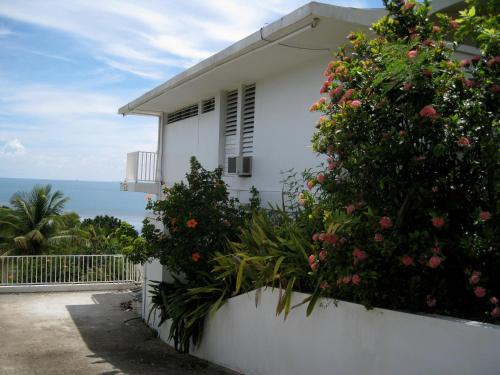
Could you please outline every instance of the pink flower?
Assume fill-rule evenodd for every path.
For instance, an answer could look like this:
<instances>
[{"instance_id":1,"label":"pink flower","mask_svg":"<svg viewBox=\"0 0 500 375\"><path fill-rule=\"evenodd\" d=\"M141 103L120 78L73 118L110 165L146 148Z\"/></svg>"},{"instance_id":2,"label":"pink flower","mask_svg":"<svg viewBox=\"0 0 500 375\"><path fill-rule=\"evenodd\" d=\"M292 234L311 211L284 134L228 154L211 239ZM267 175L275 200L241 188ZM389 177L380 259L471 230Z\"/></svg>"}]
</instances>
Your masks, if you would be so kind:
<instances>
[{"instance_id":1,"label":"pink flower","mask_svg":"<svg viewBox=\"0 0 500 375\"><path fill-rule=\"evenodd\" d=\"M479 215L480 220L485 221L487 221L491 219L492 215L489 211L481 211Z\"/></svg>"},{"instance_id":2,"label":"pink flower","mask_svg":"<svg viewBox=\"0 0 500 375\"><path fill-rule=\"evenodd\" d=\"M411 50L407 52L407 57L410 58L415 58L417 56L418 52L415 50Z\"/></svg>"},{"instance_id":3,"label":"pink flower","mask_svg":"<svg viewBox=\"0 0 500 375\"><path fill-rule=\"evenodd\" d=\"M346 206L346 210L347 214L351 215L355 210L356 208L354 204L350 204Z\"/></svg>"},{"instance_id":4,"label":"pink flower","mask_svg":"<svg viewBox=\"0 0 500 375\"><path fill-rule=\"evenodd\" d=\"M408 255L405 255L401 260L402 264L406 266L409 266L414 264L414 261L412 257Z\"/></svg>"},{"instance_id":5,"label":"pink flower","mask_svg":"<svg viewBox=\"0 0 500 375\"><path fill-rule=\"evenodd\" d=\"M366 257L366 252L358 248L355 248L353 251L352 255L358 260L361 261L365 259Z\"/></svg>"},{"instance_id":6,"label":"pink flower","mask_svg":"<svg viewBox=\"0 0 500 375\"><path fill-rule=\"evenodd\" d=\"M474 288L474 294L479 298L483 298L486 294L486 289L478 286Z\"/></svg>"},{"instance_id":7,"label":"pink flower","mask_svg":"<svg viewBox=\"0 0 500 375\"><path fill-rule=\"evenodd\" d=\"M342 86L340 85L338 86L334 89L330 91L330 96L333 97L341 94L343 90Z\"/></svg>"},{"instance_id":8,"label":"pink flower","mask_svg":"<svg viewBox=\"0 0 500 375\"><path fill-rule=\"evenodd\" d=\"M433 186L431 189L433 193L437 193L439 191L439 187L437 186Z\"/></svg>"},{"instance_id":9,"label":"pink flower","mask_svg":"<svg viewBox=\"0 0 500 375\"><path fill-rule=\"evenodd\" d=\"M310 191L313 187L314 187L315 183L313 180L309 180L307 183L307 186Z\"/></svg>"},{"instance_id":10,"label":"pink flower","mask_svg":"<svg viewBox=\"0 0 500 375\"><path fill-rule=\"evenodd\" d=\"M468 138L466 137L460 137L458 141L457 142L458 146L465 148L470 146L470 142Z\"/></svg>"},{"instance_id":11,"label":"pink flower","mask_svg":"<svg viewBox=\"0 0 500 375\"><path fill-rule=\"evenodd\" d=\"M472 88L476 86L476 81L472 79L466 79L464 82L465 86L469 88Z\"/></svg>"},{"instance_id":12,"label":"pink flower","mask_svg":"<svg viewBox=\"0 0 500 375\"><path fill-rule=\"evenodd\" d=\"M318 233L314 233L312 237L312 240L315 242L317 242L319 239L320 234Z\"/></svg>"},{"instance_id":13,"label":"pink flower","mask_svg":"<svg viewBox=\"0 0 500 375\"><path fill-rule=\"evenodd\" d=\"M315 271L317 268L317 263L310 263L310 267L312 271Z\"/></svg>"},{"instance_id":14,"label":"pink flower","mask_svg":"<svg viewBox=\"0 0 500 375\"><path fill-rule=\"evenodd\" d=\"M439 26L435 25L432 27L432 33L438 33L441 29Z\"/></svg>"},{"instance_id":15,"label":"pink flower","mask_svg":"<svg viewBox=\"0 0 500 375\"><path fill-rule=\"evenodd\" d=\"M310 264L315 263L316 261L316 256L313 254L311 254L308 258L309 265Z\"/></svg>"},{"instance_id":16,"label":"pink flower","mask_svg":"<svg viewBox=\"0 0 500 375\"><path fill-rule=\"evenodd\" d=\"M472 57L471 60L472 62L476 62L476 63L480 61L481 60L481 56L477 55L476 55Z\"/></svg>"},{"instance_id":17,"label":"pink flower","mask_svg":"<svg viewBox=\"0 0 500 375\"><path fill-rule=\"evenodd\" d=\"M450 27L454 30L455 30L459 27L459 23L455 20L451 19L453 20L450 20Z\"/></svg>"},{"instance_id":18,"label":"pink flower","mask_svg":"<svg viewBox=\"0 0 500 375\"><path fill-rule=\"evenodd\" d=\"M437 216L432 218L432 224L435 228L439 229L443 227L445 225L445 221L443 217L442 217Z\"/></svg>"},{"instance_id":19,"label":"pink flower","mask_svg":"<svg viewBox=\"0 0 500 375\"><path fill-rule=\"evenodd\" d=\"M477 271L474 271L469 279L470 284L474 285L479 283L481 275L481 272Z\"/></svg>"},{"instance_id":20,"label":"pink flower","mask_svg":"<svg viewBox=\"0 0 500 375\"><path fill-rule=\"evenodd\" d=\"M361 282L361 278L358 274L354 274L352 277L352 283L355 285L359 285Z\"/></svg>"},{"instance_id":21,"label":"pink flower","mask_svg":"<svg viewBox=\"0 0 500 375\"><path fill-rule=\"evenodd\" d=\"M329 286L328 282L324 281L323 280L320 284L320 289L328 289L329 287Z\"/></svg>"},{"instance_id":22,"label":"pink flower","mask_svg":"<svg viewBox=\"0 0 500 375\"><path fill-rule=\"evenodd\" d=\"M403 9L406 10L410 10L416 5L413 3L409 2L405 2L403 6Z\"/></svg>"},{"instance_id":23,"label":"pink flower","mask_svg":"<svg viewBox=\"0 0 500 375\"><path fill-rule=\"evenodd\" d=\"M500 56L497 56L491 59L487 62L487 66L491 68L492 67L497 64L500 63Z\"/></svg>"},{"instance_id":24,"label":"pink flower","mask_svg":"<svg viewBox=\"0 0 500 375\"><path fill-rule=\"evenodd\" d=\"M494 296L493 295L490 299L490 302L493 304L497 305L499 302L498 298Z\"/></svg>"},{"instance_id":25,"label":"pink flower","mask_svg":"<svg viewBox=\"0 0 500 375\"><path fill-rule=\"evenodd\" d=\"M322 97L322 99L321 97L318 101L318 104L323 105L321 104L325 104L326 100L326 99Z\"/></svg>"},{"instance_id":26,"label":"pink flower","mask_svg":"<svg viewBox=\"0 0 500 375\"><path fill-rule=\"evenodd\" d=\"M435 119L439 117L439 115L435 109L432 105L426 105L420 110L419 115L424 118L426 118Z\"/></svg>"},{"instance_id":27,"label":"pink flower","mask_svg":"<svg viewBox=\"0 0 500 375\"><path fill-rule=\"evenodd\" d=\"M319 260L322 261L326 260L327 256L327 251L323 249L319 253Z\"/></svg>"},{"instance_id":28,"label":"pink flower","mask_svg":"<svg viewBox=\"0 0 500 375\"><path fill-rule=\"evenodd\" d=\"M322 233L320 233L318 238L320 242L321 240L321 242L325 241L326 235L323 231Z\"/></svg>"},{"instance_id":29,"label":"pink flower","mask_svg":"<svg viewBox=\"0 0 500 375\"><path fill-rule=\"evenodd\" d=\"M337 238L335 234L331 233L326 233L324 237L324 243L331 245L335 244L337 242Z\"/></svg>"},{"instance_id":30,"label":"pink flower","mask_svg":"<svg viewBox=\"0 0 500 375\"><path fill-rule=\"evenodd\" d=\"M320 94L326 93L328 90L330 82L328 81L324 81L324 82L320 90Z\"/></svg>"},{"instance_id":31,"label":"pink flower","mask_svg":"<svg viewBox=\"0 0 500 375\"><path fill-rule=\"evenodd\" d=\"M399 132L399 136L401 137L405 137L407 134L408 133L404 130L400 130Z\"/></svg>"},{"instance_id":32,"label":"pink flower","mask_svg":"<svg viewBox=\"0 0 500 375\"><path fill-rule=\"evenodd\" d=\"M323 173L319 173L316 178L316 180L319 182L317 183L323 184L325 179L325 177Z\"/></svg>"},{"instance_id":33,"label":"pink flower","mask_svg":"<svg viewBox=\"0 0 500 375\"><path fill-rule=\"evenodd\" d=\"M144 199L148 201L152 200L153 196L152 194L146 194L144 198Z\"/></svg>"},{"instance_id":34,"label":"pink flower","mask_svg":"<svg viewBox=\"0 0 500 375\"><path fill-rule=\"evenodd\" d=\"M309 108L309 112L313 112L318 110L318 105L317 103L313 103Z\"/></svg>"},{"instance_id":35,"label":"pink flower","mask_svg":"<svg viewBox=\"0 0 500 375\"><path fill-rule=\"evenodd\" d=\"M440 257L436 256L432 256L429 260L428 263L429 267L434 269L438 267L441 263L442 261Z\"/></svg>"},{"instance_id":36,"label":"pink flower","mask_svg":"<svg viewBox=\"0 0 500 375\"><path fill-rule=\"evenodd\" d=\"M356 108L355 109L360 107L362 104L363 103L359 100L354 100L350 103L350 107L352 108Z\"/></svg>"},{"instance_id":37,"label":"pink flower","mask_svg":"<svg viewBox=\"0 0 500 375\"><path fill-rule=\"evenodd\" d=\"M376 233L374 236L374 241L377 242L382 242L384 239L383 235L379 233Z\"/></svg>"},{"instance_id":38,"label":"pink flower","mask_svg":"<svg viewBox=\"0 0 500 375\"><path fill-rule=\"evenodd\" d=\"M351 280L351 276L347 275L349 276L344 276L342 279L342 283L345 284L349 284Z\"/></svg>"},{"instance_id":39,"label":"pink flower","mask_svg":"<svg viewBox=\"0 0 500 375\"><path fill-rule=\"evenodd\" d=\"M382 229L386 229L391 228L393 224L391 219L389 218L391 217L384 216L379 220L379 224Z\"/></svg>"},{"instance_id":40,"label":"pink flower","mask_svg":"<svg viewBox=\"0 0 500 375\"><path fill-rule=\"evenodd\" d=\"M338 102L339 105L344 103L347 100L353 95L354 91L353 89L348 89L340 99Z\"/></svg>"},{"instance_id":41,"label":"pink flower","mask_svg":"<svg viewBox=\"0 0 500 375\"><path fill-rule=\"evenodd\" d=\"M500 318L500 307L496 307L491 311L490 315L495 318Z\"/></svg>"},{"instance_id":42,"label":"pink flower","mask_svg":"<svg viewBox=\"0 0 500 375\"><path fill-rule=\"evenodd\" d=\"M460 61L460 67L465 68L465 67L469 67L470 65L470 60L466 59L464 59Z\"/></svg>"},{"instance_id":43,"label":"pink flower","mask_svg":"<svg viewBox=\"0 0 500 375\"><path fill-rule=\"evenodd\" d=\"M426 304L431 308L436 306L437 302L436 298L431 295L427 295L426 298Z\"/></svg>"}]
</instances>

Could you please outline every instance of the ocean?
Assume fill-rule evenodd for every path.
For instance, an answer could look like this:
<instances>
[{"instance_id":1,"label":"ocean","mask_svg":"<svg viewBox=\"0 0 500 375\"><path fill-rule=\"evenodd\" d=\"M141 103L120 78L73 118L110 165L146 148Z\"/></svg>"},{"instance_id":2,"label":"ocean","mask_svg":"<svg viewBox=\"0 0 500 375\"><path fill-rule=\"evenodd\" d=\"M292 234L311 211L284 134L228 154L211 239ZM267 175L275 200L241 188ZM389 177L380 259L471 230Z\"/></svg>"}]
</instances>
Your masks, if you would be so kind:
<instances>
[{"instance_id":1,"label":"ocean","mask_svg":"<svg viewBox=\"0 0 500 375\"><path fill-rule=\"evenodd\" d=\"M98 215L110 215L126 221L132 225L139 231L142 226L142 222L146 214L145 207L146 206L145 193L127 192L120 191L120 182L112 182L77 181L65 180L44 180L32 179L0 178L0 205L8 205L11 196L18 191L30 191L36 185L52 184L53 190L59 190L66 196L70 198L65 207L65 211L78 213L81 218L85 218L94 217Z\"/></svg>"}]
</instances>

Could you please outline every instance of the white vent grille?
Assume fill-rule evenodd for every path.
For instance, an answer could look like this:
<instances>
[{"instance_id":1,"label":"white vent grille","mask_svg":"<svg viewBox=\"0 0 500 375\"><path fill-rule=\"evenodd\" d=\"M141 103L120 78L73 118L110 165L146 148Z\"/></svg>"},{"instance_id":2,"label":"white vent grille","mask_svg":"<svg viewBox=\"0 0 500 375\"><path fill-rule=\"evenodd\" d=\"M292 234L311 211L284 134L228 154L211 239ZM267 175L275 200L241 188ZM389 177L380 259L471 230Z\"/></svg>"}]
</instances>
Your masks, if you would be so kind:
<instances>
[{"instance_id":1,"label":"white vent grille","mask_svg":"<svg viewBox=\"0 0 500 375\"><path fill-rule=\"evenodd\" d=\"M202 103L202 113L205 113L213 111L215 108L215 98L209 98L211 99L203 100Z\"/></svg>"},{"instance_id":2,"label":"white vent grille","mask_svg":"<svg viewBox=\"0 0 500 375\"><path fill-rule=\"evenodd\" d=\"M188 118L193 117L198 115L198 104L194 104L192 105L173 112L167 114L167 124L183 120Z\"/></svg>"},{"instance_id":3,"label":"white vent grille","mask_svg":"<svg viewBox=\"0 0 500 375\"><path fill-rule=\"evenodd\" d=\"M227 93L226 100L226 105L224 126L225 142L225 150L224 148L225 156L225 169L228 173L228 157L238 156L237 128L238 102L238 90L234 90Z\"/></svg>"},{"instance_id":4,"label":"white vent grille","mask_svg":"<svg viewBox=\"0 0 500 375\"><path fill-rule=\"evenodd\" d=\"M242 142L242 156L248 156L253 154L253 143L254 129L255 107L255 92L256 88L255 84L251 84L253 85L248 85L243 88L243 97L242 120L241 118L242 124L241 136Z\"/></svg>"}]
</instances>

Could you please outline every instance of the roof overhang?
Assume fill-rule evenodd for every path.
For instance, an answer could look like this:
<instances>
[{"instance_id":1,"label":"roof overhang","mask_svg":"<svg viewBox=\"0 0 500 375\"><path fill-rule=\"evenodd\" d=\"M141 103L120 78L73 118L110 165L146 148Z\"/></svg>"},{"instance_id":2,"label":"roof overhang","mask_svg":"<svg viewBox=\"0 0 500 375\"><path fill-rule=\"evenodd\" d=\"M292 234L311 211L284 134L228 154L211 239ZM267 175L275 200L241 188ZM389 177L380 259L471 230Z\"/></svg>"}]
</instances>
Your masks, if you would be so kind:
<instances>
[{"instance_id":1,"label":"roof overhang","mask_svg":"<svg viewBox=\"0 0 500 375\"><path fill-rule=\"evenodd\" d=\"M368 31L371 24L387 13L382 9L362 9L342 7L315 2L311 2L219 52L177 75L122 107L117 111L121 114L156 115L172 111L206 98L221 90L234 88L244 80L248 84L309 60L323 56L328 56L346 41L345 36L352 31ZM435 11L441 11L462 1L460 0L442 0L435 3Z\"/></svg>"}]
</instances>

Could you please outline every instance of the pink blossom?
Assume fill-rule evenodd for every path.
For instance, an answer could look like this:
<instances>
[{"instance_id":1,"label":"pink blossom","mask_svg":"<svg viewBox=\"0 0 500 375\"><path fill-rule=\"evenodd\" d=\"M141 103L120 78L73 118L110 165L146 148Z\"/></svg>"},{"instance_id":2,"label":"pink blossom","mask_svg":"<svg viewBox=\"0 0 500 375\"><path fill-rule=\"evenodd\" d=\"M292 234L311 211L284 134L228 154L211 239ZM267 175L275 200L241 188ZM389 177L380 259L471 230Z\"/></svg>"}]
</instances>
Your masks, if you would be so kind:
<instances>
[{"instance_id":1,"label":"pink blossom","mask_svg":"<svg viewBox=\"0 0 500 375\"><path fill-rule=\"evenodd\" d=\"M319 182L317 183L323 184L325 179L325 177L323 173L319 173L316 178L316 180Z\"/></svg>"},{"instance_id":2,"label":"pink blossom","mask_svg":"<svg viewBox=\"0 0 500 375\"><path fill-rule=\"evenodd\" d=\"M432 105L426 105L420 110L419 115L424 118L426 118L435 119L439 117L439 115L435 109Z\"/></svg>"},{"instance_id":3,"label":"pink blossom","mask_svg":"<svg viewBox=\"0 0 500 375\"><path fill-rule=\"evenodd\" d=\"M435 25L432 27L432 33L438 33L441 29L439 26Z\"/></svg>"},{"instance_id":4,"label":"pink blossom","mask_svg":"<svg viewBox=\"0 0 500 375\"><path fill-rule=\"evenodd\" d=\"M429 260L428 263L429 267L434 269L438 267L441 263L442 261L440 257L436 256L432 256Z\"/></svg>"},{"instance_id":5,"label":"pink blossom","mask_svg":"<svg viewBox=\"0 0 500 375\"><path fill-rule=\"evenodd\" d=\"M469 283L473 285L478 284L480 280L481 274L482 273L478 271L474 271L469 279Z\"/></svg>"},{"instance_id":6,"label":"pink blossom","mask_svg":"<svg viewBox=\"0 0 500 375\"><path fill-rule=\"evenodd\" d=\"M320 90L320 94L326 93L328 90L328 89L330 82L328 81L324 81L324 82Z\"/></svg>"},{"instance_id":7,"label":"pink blossom","mask_svg":"<svg viewBox=\"0 0 500 375\"><path fill-rule=\"evenodd\" d=\"M349 284L351 280L351 276L347 275L348 276L344 276L342 279L342 283L345 284Z\"/></svg>"},{"instance_id":8,"label":"pink blossom","mask_svg":"<svg viewBox=\"0 0 500 375\"><path fill-rule=\"evenodd\" d=\"M432 218L432 224L435 228L439 229L443 227L445 225L445 221L443 217L442 217L437 216Z\"/></svg>"},{"instance_id":9,"label":"pink blossom","mask_svg":"<svg viewBox=\"0 0 500 375\"><path fill-rule=\"evenodd\" d=\"M379 224L382 229L386 229L391 228L393 224L391 219L389 218L391 217L384 216L379 220Z\"/></svg>"},{"instance_id":10,"label":"pink blossom","mask_svg":"<svg viewBox=\"0 0 500 375\"><path fill-rule=\"evenodd\" d=\"M379 233L376 233L374 236L374 241L377 242L382 242L384 239L383 235Z\"/></svg>"},{"instance_id":11,"label":"pink blossom","mask_svg":"<svg viewBox=\"0 0 500 375\"><path fill-rule=\"evenodd\" d=\"M329 286L328 282L324 281L323 280L320 284L320 289L328 289L329 287Z\"/></svg>"},{"instance_id":12,"label":"pink blossom","mask_svg":"<svg viewBox=\"0 0 500 375\"><path fill-rule=\"evenodd\" d=\"M347 100L353 95L354 91L353 89L348 89L340 99L338 102L339 105L344 103Z\"/></svg>"},{"instance_id":13,"label":"pink blossom","mask_svg":"<svg viewBox=\"0 0 500 375\"><path fill-rule=\"evenodd\" d=\"M326 235L323 231L322 233L320 233L318 238L320 242L321 240L321 242L325 241Z\"/></svg>"},{"instance_id":14,"label":"pink blossom","mask_svg":"<svg viewBox=\"0 0 500 375\"><path fill-rule=\"evenodd\" d=\"M409 2L405 2L403 6L403 9L406 10L410 10L416 5L413 3Z\"/></svg>"},{"instance_id":15,"label":"pink blossom","mask_svg":"<svg viewBox=\"0 0 500 375\"><path fill-rule=\"evenodd\" d=\"M324 237L324 243L331 245L335 244L337 242L337 238L335 234L331 233L326 233Z\"/></svg>"},{"instance_id":16,"label":"pink blossom","mask_svg":"<svg viewBox=\"0 0 500 375\"><path fill-rule=\"evenodd\" d=\"M479 286L474 288L474 294L479 298L483 298L486 294L486 289L482 287Z\"/></svg>"},{"instance_id":17,"label":"pink blossom","mask_svg":"<svg viewBox=\"0 0 500 375\"><path fill-rule=\"evenodd\" d=\"M405 137L407 134L408 133L404 130L400 130L399 133L400 137Z\"/></svg>"},{"instance_id":18,"label":"pink blossom","mask_svg":"<svg viewBox=\"0 0 500 375\"><path fill-rule=\"evenodd\" d=\"M322 97L322 98L319 99L318 104L321 104L319 105L325 104L326 100L326 99Z\"/></svg>"},{"instance_id":19,"label":"pink blossom","mask_svg":"<svg viewBox=\"0 0 500 375\"><path fill-rule=\"evenodd\" d=\"M493 304L497 305L499 303L499 299L497 297L493 296L490 298L490 302Z\"/></svg>"},{"instance_id":20,"label":"pink blossom","mask_svg":"<svg viewBox=\"0 0 500 375\"><path fill-rule=\"evenodd\" d=\"M310 263L310 267L312 271L315 271L317 268L317 263Z\"/></svg>"},{"instance_id":21,"label":"pink blossom","mask_svg":"<svg viewBox=\"0 0 500 375\"><path fill-rule=\"evenodd\" d=\"M401 260L402 264L406 266L409 266L414 264L414 261L412 257L408 255L405 255Z\"/></svg>"},{"instance_id":22,"label":"pink blossom","mask_svg":"<svg viewBox=\"0 0 500 375\"><path fill-rule=\"evenodd\" d=\"M365 259L366 257L366 252L358 248L355 248L353 251L352 255L358 260L361 261Z\"/></svg>"},{"instance_id":23,"label":"pink blossom","mask_svg":"<svg viewBox=\"0 0 500 375\"><path fill-rule=\"evenodd\" d=\"M460 137L458 141L457 142L458 146L465 148L470 146L470 142L468 138L466 137Z\"/></svg>"},{"instance_id":24,"label":"pink blossom","mask_svg":"<svg viewBox=\"0 0 500 375\"><path fill-rule=\"evenodd\" d=\"M315 263L316 261L316 256L313 254L311 254L308 258L309 265L310 264Z\"/></svg>"},{"instance_id":25,"label":"pink blossom","mask_svg":"<svg viewBox=\"0 0 500 375\"><path fill-rule=\"evenodd\" d=\"M427 295L426 298L426 304L431 308L436 306L437 302L436 298L431 295Z\"/></svg>"},{"instance_id":26,"label":"pink blossom","mask_svg":"<svg viewBox=\"0 0 500 375\"><path fill-rule=\"evenodd\" d=\"M144 198L146 198L144 199L148 201L152 200L153 196L152 194L146 194Z\"/></svg>"},{"instance_id":27,"label":"pink blossom","mask_svg":"<svg viewBox=\"0 0 500 375\"><path fill-rule=\"evenodd\" d=\"M307 186L310 191L314 186L315 184L313 180L309 180L307 183Z\"/></svg>"},{"instance_id":28,"label":"pink blossom","mask_svg":"<svg viewBox=\"0 0 500 375\"><path fill-rule=\"evenodd\" d=\"M453 20L450 20L450 27L454 30L458 28L459 27L459 23L455 20L451 19Z\"/></svg>"},{"instance_id":29,"label":"pink blossom","mask_svg":"<svg viewBox=\"0 0 500 375\"><path fill-rule=\"evenodd\" d=\"M417 56L418 52L415 50L411 50L407 52L407 57L410 58L415 58Z\"/></svg>"},{"instance_id":30,"label":"pink blossom","mask_svg":"<svg viewBox=\"0 0 500 375\"><path fill-rule=\"evenodd\" d=\"M322 261L326 260L328 252L324 249L319 252L319 260Z\"/></svg>"},{"instance_id":31,"label":"pink blossom","mask_svg":"<svg viewBox=\"0 0 500 375\"><path fill-rule=\"evenodd\" d=\"M477 55L476 55L472 57L471 60L472 62L476 62L476 63L480 61L481 60L481 56Z\"/></svg>"},{"instance_id":32,"label":"pink blossom","mask_svg":"<svg viewBox=\"0 0 500 375\"><path fill-rule=\"evenodd\" d=\"M318 110L318 105L317 103L313 103L309 108L309 112L313 112Z\"/></svg>"},{"instance_id":33,"label":"pink blossom","mask_svg":"<svg viewBox=\"0 0 500 375\"><path fill-rule=\"evenodd\" d=\"M351 215L355 210L356 208L354 204L350 204L346 206L346 210L347 214Z\"/></svg>"},{"instance_id":34,"label":"pink blossom","mask_svg":"<svg viewBox=\"0 0 500 375\"><path fill-rule=\"evenodd\" d=\"M479 215L479 218L483 221L487 221L491 219L492 215L489 211L481 211Z\"/></svg>"},{"instance_id":35,"label":"pink blossom","mask_svg":"<svg viewBox=\"0 0 500 375\"><path fill-rule=\"evenodd\" d=\"M352 283L355 285L359 285L361 282L361 278L358 274L354 274L352 277Z\"/></svg>"},{"instance_id":36,"label":"pink blossom","mask_svg":"<svg viewBox=\"0 0 500 375\"><path fill-rule=\"evenodd\" d=\"M490 315L495 318L500 318L500 307L496 307L491 311Z\"/></svg>"},{"instance_id":37,"label":"pink blossom","mask_svg":"<svg viewBox=\"0 0 500 375\"><path fill-rule=\"evenodd\" d=\"M359 100L354 100L350 103L350 107L352 108L356 108L355 109L360 107L362 104L363 103Z\"/></svg>"},{"instance_id":38,"label":"pink blossom","mask_svg":"<svg viewBox=\"0 0 500 375\"><path fill-rule=\"evenodd\" d=\"M464 82L465 86L469 88L472 88L476 86L476 81L472 79L466 79Z\"/></svg>"},{"instance_id":39,"label":"pink blossom","mask_svg":"<svg viewBox=\"0 0 500 375\"><path fill-rule=\"evenodd\" d=\"M431 189L433 193L437 193L439 191L439 187L437 186L433 186Z\"/></svg>"},{"instance_id":40,"label":"pink blossom","mask_svg":"<svg viewBox=\"0 0 500 375\"><path fill-rule=\"evenodd\" d=\"M470 65L470 60L466 59L464 59L460 61L460 67L465 68L465 67L469 67Z\"/></svg>"},{"instance_id":41,"label":"pink blossom","mask_svg":"<svg viewBox=\"0 0 500 375\"><path fill-rule=\"evenodd\" d=\"M488 67L490 67L490 68L499 63L500 63L500 56L497 56L491 59L487 62Z\"/></svg>"},{"instance_id":42,"label":"pink blossom","mask_svg":"<svg viewBox=\"0 0 500 375\"><path fill-rule=\"evenodd\" d=\"M319 239L320 234L318 233L314 233L312 237L312 240L315 242L317 242Z\"/></svg>"},{"instance_id":43,"label":"pink blossom","mask_svg":"<svg viewBox=\"0 0 500 375\"><path fill-rule=\"evenodd\" d=\"M330 91L330 95L331 97L339 95L342 93L343 89L341 85L338 86L334 89Z\"/></svg>"}]
</instances>

